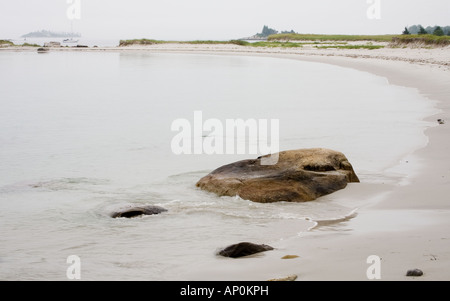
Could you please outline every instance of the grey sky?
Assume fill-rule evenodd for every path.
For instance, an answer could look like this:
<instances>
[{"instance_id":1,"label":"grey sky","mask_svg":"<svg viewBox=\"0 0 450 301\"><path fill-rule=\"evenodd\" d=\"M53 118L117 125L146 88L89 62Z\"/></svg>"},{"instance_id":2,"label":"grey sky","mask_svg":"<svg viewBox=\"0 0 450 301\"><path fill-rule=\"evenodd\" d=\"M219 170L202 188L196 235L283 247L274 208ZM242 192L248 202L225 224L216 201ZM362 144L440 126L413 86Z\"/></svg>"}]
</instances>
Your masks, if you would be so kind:
<instances>
[{"instance_id":1,"label":"grey sky","mask_svg":"<svg viewBox=\"0 0 450 301\"><path fill-rule=\"evenodd\" d=\"M184 40L203 39L226 40L252 35L261 31L264 24L279 30L292 30L303 33L348 34L377 34L400 33L406 25L421 24L425 26L442 25L450 25L450 0L380 0L380 20L367 18L368 3L377 0L216 0L81 0L81 19L73 21L74 31L79 32L86 38L101 38L110 39L147 38L171 40ZM70 31L71 25L66 13L69 5L66 0L0 0L0 39L14 38L29 32L44 29L56 31Z\"/></svg>"}]
</instances>

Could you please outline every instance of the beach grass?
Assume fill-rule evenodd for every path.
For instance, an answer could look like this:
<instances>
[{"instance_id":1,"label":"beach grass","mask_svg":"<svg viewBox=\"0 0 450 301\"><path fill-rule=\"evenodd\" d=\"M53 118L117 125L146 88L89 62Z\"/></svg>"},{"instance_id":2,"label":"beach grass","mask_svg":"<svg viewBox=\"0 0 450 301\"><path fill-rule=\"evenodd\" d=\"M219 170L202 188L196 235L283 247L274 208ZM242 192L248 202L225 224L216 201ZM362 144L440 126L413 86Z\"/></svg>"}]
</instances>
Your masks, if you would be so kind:
<instances>
[{"instance_id":1,"label":"beach grass","mask_svg":"<svg viewBox=\"0 0 450 301\"><path fill-rule=\"evenodd\" d=\"M278 42L260 41L262 42L249 43L249 46L256 47L267 47L271 48L273 47L292 48L303 47L304 43L286 42Z\"/></svg>"},{"instance_id":2,"label":"beach grass","mask_svg":"<svg viewBox=\"0 0 450 301\"><path fill-rule=\"evenodd\" d=\"M313 41L317 42L332 41L345 41L350 42L361 41L384 42L391 42L399 44L412 44L412 43L429 45L442 46L450 45L450 36L438 36L429 34L423 35L329 35L307 34L276 34L268 37L268 41ZM378 49L375 47L369 47L366 49ZM355 48L346 48L349 49L357 49Z\"/></svg>"},{"instance_id":3,"label":"beach grass","mask_svg":"<svg viewBox=\"0 0 450 301\"><path fill-rule=\"evenodd\" d=\"M10 41L6 40L0 40L0 46L14 46L31 47L41 47L40 45L36 44L25 43L23 44L17 45Z\"/></svg>"},{"instance_id":4,"label":"beach grass","mask_svg":"<svg viewBox=\"0 0 450 301\"><path fill-rule=\"evenodd\" d=\"M247 41L243 40L235 40L223 41L201 40L196 40L198 41L193 41L181 42L179 43L192 44L230 44L243 46L262 47L302 47L301 43L287 42L279 42L277 41L273 42L263 41L251 43Z\"/></svg>"},{"instance_id":5,"label":"beach grass","mask_svg":"<svg viewBox=\"0 0 450 301\"><path fill-rule=\"evenodd\" d=\"M384 48L386 46L380 45L333 45L329 46L315 46L316 48L321 49L327 49L331 48L336 49L366 49L371 50Z\"/></svg>"},{"instance_id":6,"label":"beach grass","mask_svg":"<svg viewBox=\"0 0 450 301\"><path fill-rule=\"evenodd\" d=\"M275 41L274 42L262 41L253 43L243 40L230 40L226 41L206 40L180 41L167 41L148 39L135 39L131 40L121 40L118 46L141 45L168 44L172 44L176 43L196 45L222 45L229 44L242 46L263 47L302 47L303 44L312 44L310 43L281 42Z\"/></svg>"},{"instance_id":7,"label":"beach grass","mask_svg":"<svg viewBox=\"0 0 450 301\"><path fill-rule=\"evenodd\" d=\"M371 45L370 43L365 45L346 45L350 42L379 42L408 45L413 43L418 44L424 44L430 46L443 46L450 45L450 36L420 35L328 35L306 34L276 34L268 37L267 41L250 42L243 40L230 40L226 41L208 40L178 41L168 41L149 39L143 39L121 40L119 46L140 45L168 44L175 43L198 45L219 45L230 44L242 46L261 47L276 48L274 47L289 48L299 48L305 45L315 45L328 44L324 46L316 46L316 48L323 49L327 48L348 49L378 49L386 47L381 45Z\"/></svg>"},{"instance_id":8,"label":"beach grass","mask_svg":"<svg viewBox=\"0 0 450 301\"><path fill-rule=\"evenodd\" d=\"M426 35L405 35L397 36L393 38L392 42L398 44L421 44L430 45L445 46L450 45L450 36L439 36L428 34Z\"/></svg>"},{"instance_id":9,"label":"beach grass","mask_svg":"<svg viewBox=\"0 0 450 301\"><path fill-rule=\"evenodd\" d=\"M119 45L120 46L139 45L147 45L160 44L169 43L165 41L164 41L149 39L131 39L129 40L120 40Z\"/></svg>"},{"instance_id":10,"label":"beach grass","mask_svg":"<svg viewBox=\"0 0 450 301\"><path fill-rule=\"evenodd\" d=\"M0 40L0 46L11 46L15 45L10 41L6 40Z\"/></svg>"},{"instance_id":11,"label":"beach grass","mask_svg":"<svg viewBox=\"0 0 450 301\"><path fill-rule=\"evenodd\" d=\"M276 34L268 36L268 41L364 41L387 42L391 42L393 38L399 35L331 35L309 34Z\"/></svg>"},{"instance_id":12,"label":"beach grass","mask_svg":"<svg viewBox=\"0 0 450 301\"><path fill-rule=\"evenodd\" d=\"M35 44L25 43L19 46L28 47L41 47L41 45Z\"/></svg>"}]
</instances>

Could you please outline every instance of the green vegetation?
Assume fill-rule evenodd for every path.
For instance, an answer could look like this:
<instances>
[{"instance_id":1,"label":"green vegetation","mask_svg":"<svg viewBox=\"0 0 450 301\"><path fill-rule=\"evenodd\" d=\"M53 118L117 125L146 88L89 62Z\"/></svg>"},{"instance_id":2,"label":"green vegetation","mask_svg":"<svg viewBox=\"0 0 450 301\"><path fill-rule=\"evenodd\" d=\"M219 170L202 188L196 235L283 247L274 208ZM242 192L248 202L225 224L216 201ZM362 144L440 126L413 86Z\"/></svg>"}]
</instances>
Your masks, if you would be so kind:
<instances>
[{"instance_id":1,"label":"green vegetation","mask_svg":"<svg viewBox=\"0 0 450 301\"><path fill-rule=\"evenodd\" d=\"M264 40L271 35L278 34L279 34L279 31L276 30L268 27L267 25L264 25L262 30L261 33L257 33L254 35L250 37L246 38L243 39L245 40ZM294 30L289 30L291 31L281 31L281 34L295 34Z\"/></svg>"},{"instance_id":2,"label":"green vegetation","mask_svg":"<svg viewBox=\"0 0 450 301\"><path fill-rule=\"evenodd\" d=\"M41 46L37 44L33 44L25 43L20 46L27 47L41 47Z\"/></svg>"},{"instance_id":3,"label":"green vegetation","mask_svg":"<svg viewBox=\"0 0 450 301\"><path fill-rule=\"evenodd\" d=\"M276 41L272 42L261 41L253 43L247 41L241 40L218 41L210 40L206 40L184 41L167 41L144 39L137 39L133 40L121 40L119 46L139 45L143 45L166 44L177 43L197 45L220 45L229 44L242 46L261 47L279 47L288 48L297 47L301 47L306 44L316 44L314 43L306 43L284 42L280 42Z\"/></svg>"},{"instance_id":4,"label":"green vegetation","mask_svg":"<svg viewBox=\"0 0 450 301\"><path fill-rule=\"evenodd\" d=\"M194 41L176 42L170 42L172 43L176 43L195 44L231 44L245 46L251 43L241 40L220 41L208 40L196 40Z\"/></svg>"},{"instance_id":5,"label":"green vegetation","mask_svg":"<svg viewBox=\"0 0 450 301\"><path fill-rule=\"evenodd\" d=\"M303 45L302 43L284 42L272 42L260 41L262 42L249 43L249 46L256 47L271 47L269 48L275 47L290 48L303 47Z\"/></svg>"},{"instance_id":6,"label":"green vegetation","mask_svg":"<svg viewBox=\"0 0 450 301\"><path fill-rule=\"evenodd\" d=\"M120 46L139 45L148 45L159 44L168 43L168 42L156 40L146 39L133 39L131 40L120 40L119 45Z\"/></svg>"},{"instance_id":7,"label":"green vegetation","mask_svg":"<svg viewBox=\"0 0 450 301\"><path fill-rule=\"evenodd\" d=\"M425 28L422 25L418 24L420 25L415 25L408 27L408 31L412 34L435 34L435 32L439 35L450 35L450 26L429 26Z\"/></svg>"},{"instance_id":8,"label":"green vegetation","mask_svg":"<svg viewBox=\"0 0 450 301\"><path fill-rule=\"evenodd\" d=\"M240 40L232 40L227 43L238 45L243 46L251 45L252 44L246 41Z\"/></svg>"},{"instance_id":9,"label":"green vegetation","mask_svg":"<svg viewBox=\"0 0 450 301\"><path fill-rule=\"evenodd\" d=\"M229 42L223 41L205 40L193 40L195 41L190 41L180 42L178 43L193 44L212 44L210 45L217 44L226 44Z\"/></svg>"},{"instance_id":10,"label":"green vegetation","mask_svg":"<svg viewBox=\"0 0 450 301\"><path fill-rule=\"evenodd\" d=\"M416 34L418 35L408 35L398 36L393 39L393 42L399 44L423 44L433 46L435 45L440 46L445 46L450 45L450 36L440 36L425 34L427 35L422 35Z\"/></svg>"},{"instance_id":11,"label":"green vegetation","mask_svg":"<svg viewBox=\"0 0 450 301\"><path fill-rule=\"evenodd\" d=\"M327 35L305 34L278 34L269 36L268 41L318 41L322 42L327 41L362 41L385 42L390 42L407 44L414 43L421 43L432 46L434 45L439 46L443 46L450 45L450 38L439 31L439 27L434 31L440 35L422 34L414 34L392 35ZM364 45L358 45L356 46L351 46L339 47L331 46L317 47L320 48L338 48L355 49L359 48L374 49L382 48L382 46Z\"/></svg>"},{"instance_id":12,"label":"green vegetation","mask_svg":"<svg viewBox=\"0 0 450 301\"><path fill-rule=\"evenodd\" d=\"M15 45L10 41L6 40L0 40L0 46L11 46Z\"/></svg>"},{"instance_id":13,"label":"green vegetation","mask_svg":"<svg viewBox=\"0 0 450 301\"><path fill-rule=\"evenodd\" d=\"M338 45L335 45L331 46L315 46L316 48L321 49L335 48L338 49L367 49L371 50L384 48L386 46L376 45L342 45L344 46Z\"/></svg>"},{"instance_id":14,"label":"green vegetation","mask_svg":"<svg viewBox=\"0 0 450 301\"><path fill-rule=\"evenodd\" d=\"M209 40L205 40L183 41L167 41L148 39L133 39L131 40L120 40L119 46L139 45L143 45L166 44L176 43L191 44L205 44L209 45L222 44L232 44L245 46L251 43L241 40L219 41Z\"/></svg>"},{"instance_id":15,"label":"green vegetation","mask_svg":"<svg viewBox=\"0 0 450 301\"><path fill-rule=\"evenodd\" d=\"M397 35L330 35L308 34L275 34L277 35L272 35L268 37L268 41L323 41L364 41L387 42L391 42L393 37Z\"/></svg>"},{"instance_id":16,"label":"green vegetation","mask_svg":"<svg viewBox=\"0 0 450 301\"><path fill-rule=\"evenodd\" d=\"M436 26L438 27L433 31L433 35L440 36L444 36L444 32L440 26Z\"/></svg>"},{"instance_id":17,"label":"green vegetation","mask_svg":"<svg viewBox=\"0 0 450 301\"><path fill-rule=\"evenodd\" d=\"M427 34L428 34L428 33L420 24L419 27L419 31L416 33L420 35Z\"/></svg>"},{"instance_id":18,"label":"green vegetation","mask_svg":"<svg viewBox=\"0 0 450 301\"><path fill-rule=\"evenodd\" d=\"M301 34L278 34L269 36L267 41L260 41L253 43L242 40L216 41L212 40L178 41L167 41L148 39L121 40L119 46L140 45L168 44L175 43L192 44L220 45L228 44L253 47L266 47L299 48L305 45L317 45L316 48L323 49L329 48L344 49L368 49L370 50L384 48L386 45L372 45L372 42L381 42L407 45L412 43L419 44L424 44L427 46L443 46L450 45L450 37L443 35L433 35L427 34L421 35L417 34L405 33L402 35L329 35ZM370 42L363 45L347 45L348 42L361 42L363 41ZM409 32L408 28L405 28L405 32Z\"/></svg>"},{"instance_id":19,"label":"green vegetation","mask_svg":"<svg viewBox=\"0 0 450 301\"><path fill-rule=\"evenodd\" d=\"M13 46L30 47L41 47L41 46L37 44L33 44L25 43L21 45L17 45L10 41L6 40L0 40L0 47L5 46Z\"/></svg>"},{"instance_id":20,"label":"green vegetation","mask_svg":"<svg viewBox=\"0 0 450 301\"><path fill-rule=\"evenodd\" d=\"M256 34L256 36L261 37L267 37L274 34L278 34L278 31L274 29L267 27L269 26L264 25L262 32L260 34Z\"/></svg>"}]
</instances>

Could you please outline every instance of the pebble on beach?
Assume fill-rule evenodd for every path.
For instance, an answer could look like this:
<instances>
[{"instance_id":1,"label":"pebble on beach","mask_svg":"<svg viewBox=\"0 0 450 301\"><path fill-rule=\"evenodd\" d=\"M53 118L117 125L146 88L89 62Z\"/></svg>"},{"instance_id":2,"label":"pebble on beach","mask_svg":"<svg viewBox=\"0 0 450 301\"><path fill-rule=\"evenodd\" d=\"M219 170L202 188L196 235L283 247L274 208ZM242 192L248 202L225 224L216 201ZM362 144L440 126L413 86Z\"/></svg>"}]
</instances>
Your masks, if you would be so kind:
<instances>
[{"instance_id":1,"label":"pebble on beach","mask_svg":"<svg viewBox=\"0 0 450 301\"><path fill-rule=\"evenodd\" d=\"M280 258L283 259L292 259L300 257L297 255L286 255Z\"/></svg>"},{"instance_id":2,"label":"pebble on beach","mask_svg":"<svg viewBox=\"0 0 450 301\"><path fill-rule=\"evenodd\" d=\"M294 281L299 277L296 275L291 275L284 277L280 278L276 278L267 280L268 281Z\"/></svg>"},{"instance_id":3,"label":"pebble on beach","mask_svg":"<svg viewBox=\"0 0 450 301\"><path fill-rule=\"evenodd\" d=\"M411 277L418 277L423 275L423 271L419 269L411 269L413 270L408 270L406 276Z\"/></svg>"}]
</instances>

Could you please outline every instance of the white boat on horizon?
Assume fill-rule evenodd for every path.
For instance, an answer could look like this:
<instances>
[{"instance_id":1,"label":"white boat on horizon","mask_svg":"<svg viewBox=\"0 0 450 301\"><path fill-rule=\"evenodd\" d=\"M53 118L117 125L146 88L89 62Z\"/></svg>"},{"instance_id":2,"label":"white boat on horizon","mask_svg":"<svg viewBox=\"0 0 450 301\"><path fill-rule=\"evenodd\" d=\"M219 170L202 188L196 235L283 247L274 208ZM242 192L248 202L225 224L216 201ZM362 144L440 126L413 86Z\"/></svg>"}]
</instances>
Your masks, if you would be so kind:
<instances>
[{"instance_id":1,"label":"white boat on horizon","mask_svg":"<svg viewBox=\"0 0 450 301\"><path fill-rule=\"evenodd\" d=\"M74 40L73 37L74 37L73 24L73 20L71 23L71 34L70 38L66 39L63 40L63 43L78 43L78 40Z\"/></svg>"}]
</instances>

